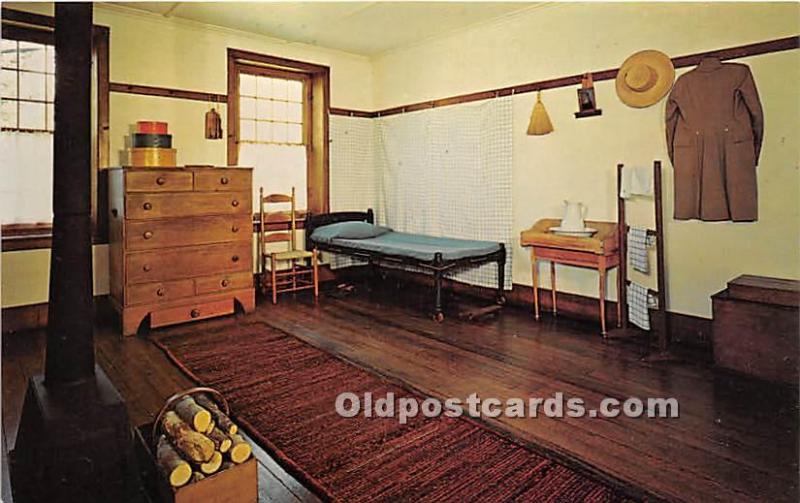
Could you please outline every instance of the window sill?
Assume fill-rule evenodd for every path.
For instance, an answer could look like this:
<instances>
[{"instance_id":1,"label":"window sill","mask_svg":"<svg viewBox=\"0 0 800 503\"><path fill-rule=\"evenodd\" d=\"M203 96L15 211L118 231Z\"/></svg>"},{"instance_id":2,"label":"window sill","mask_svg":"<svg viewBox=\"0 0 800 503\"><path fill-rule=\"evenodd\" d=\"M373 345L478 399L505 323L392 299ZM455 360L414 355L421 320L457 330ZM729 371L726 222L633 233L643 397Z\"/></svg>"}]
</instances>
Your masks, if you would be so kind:
<instances>
[{"instance_id":1,"label":"window sill","mask_svg":"<svg viewBox=\"0 0 800 503\"><path fill-rule=\"evenodd\" d=\"M39 223L35 224L8 224L2 226L2 252L18 251L42 249L50 249L52 245L52 224L46 223ZM271 222L267 227L267 231L274 231L289 230L290 220L276 222ZM296 229L303 229L306 215L305 211L297 211ZM253 218L253 232L259 232L260 228L259 213L254 213ZM94 237L93 244L108 244L107 240Z\"/></svg>"}]
</instances>

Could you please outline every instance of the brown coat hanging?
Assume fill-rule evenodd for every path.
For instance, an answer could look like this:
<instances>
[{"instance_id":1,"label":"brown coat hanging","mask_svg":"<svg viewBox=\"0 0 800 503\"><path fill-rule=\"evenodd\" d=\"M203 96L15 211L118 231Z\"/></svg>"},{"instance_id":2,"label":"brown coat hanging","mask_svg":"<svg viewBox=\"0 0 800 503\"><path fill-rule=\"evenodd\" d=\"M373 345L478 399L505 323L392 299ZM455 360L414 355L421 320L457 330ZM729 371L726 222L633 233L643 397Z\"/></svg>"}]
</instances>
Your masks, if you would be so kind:
<instances>
[{"instance_id":1,"label":"brown coat hanging","mask_svg":"<svg viewBox=\"0 0 800 503\"><path fill-rule=\"evenodd\" d=\"M756 172L763 136L763 112L753 77L748 67L742 64L722 63L717 58L707 58L702 60L699 66L678 79L669 97L666 107L666 132L668 152L674 168L675 206L674 217L678 219L753 221L757 220L757 179Z\"/></svg>"},{"instance_id":2,"label":"brown coat hanging","mask_svg":"<svg viewBox=\"0 0 800 503\"><path fill-rule=\"evenodd\" d=\"M205 139L222 139L222 133L221 118L214 108L212 108L205 114Z\"/></svg>"}]
</instances>

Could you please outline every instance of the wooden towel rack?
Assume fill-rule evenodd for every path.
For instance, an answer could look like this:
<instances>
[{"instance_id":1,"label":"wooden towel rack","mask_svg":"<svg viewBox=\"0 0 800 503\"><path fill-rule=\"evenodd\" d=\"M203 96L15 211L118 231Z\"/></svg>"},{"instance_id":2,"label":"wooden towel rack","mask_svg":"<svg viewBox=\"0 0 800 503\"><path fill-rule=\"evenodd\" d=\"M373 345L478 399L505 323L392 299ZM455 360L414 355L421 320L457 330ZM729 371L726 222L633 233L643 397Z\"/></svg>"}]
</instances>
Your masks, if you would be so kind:
<instances>
[{"instance_id":1,"label":"wooden towel rack","mask_svg":"<svg viewBox=\"0 0 800 503\"><path fill-rule=\"evenodd\" d=\"M656 295L658 306L658 351L663 354L667 352L669 344L669 319L666 307L667 284L666 283L664 241L663 206L661 168L661 160L655 160L653 164L654 194L655 230L648 229L647 234L656 238L656 250L657 292L649 291ZM622 175L624 165L620 163L617 167L617 196L620 258L620 266L619 273L624 279L626 287L630 282L627 278L628 269L627 256L627 235L629 228L626 219L626 206L625 199L621 197ZM622 288L619 301L622 305L622 330L627 331L629 327L628 321L627 288ZM647 347L648 353L652 346L652 329L647 339Z\"/></svg>"}]
</instances>

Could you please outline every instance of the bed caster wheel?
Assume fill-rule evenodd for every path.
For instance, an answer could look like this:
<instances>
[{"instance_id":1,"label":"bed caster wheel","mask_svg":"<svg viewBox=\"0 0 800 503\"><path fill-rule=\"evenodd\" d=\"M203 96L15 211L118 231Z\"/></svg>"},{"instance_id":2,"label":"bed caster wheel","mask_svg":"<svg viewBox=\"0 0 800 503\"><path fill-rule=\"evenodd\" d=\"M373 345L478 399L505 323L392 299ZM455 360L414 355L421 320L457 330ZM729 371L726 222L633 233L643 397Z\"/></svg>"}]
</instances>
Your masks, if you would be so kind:
<instances>
[{"instance_id":1,"label":"bed caster wheel","mask_svg":"<svg viewBox=\"0 0 800 503\"><path fill-rule=\"evenodd\" d=\"M496 304L502 306L506 304L507 300L505 296L506 295L498 295L496 299Z\"/></svg>"},{"instance_id":2,"label":"bed caster wheel","mask_svg":"<svg viewBox=\"0 0 800 503\"><path fill-rule=\"evenodd\" d=\"M433 320L438 323L439 323L443 322L444 318L444 314L442 312L438 312L433 315Z\"/></svg>"}]
</instances>

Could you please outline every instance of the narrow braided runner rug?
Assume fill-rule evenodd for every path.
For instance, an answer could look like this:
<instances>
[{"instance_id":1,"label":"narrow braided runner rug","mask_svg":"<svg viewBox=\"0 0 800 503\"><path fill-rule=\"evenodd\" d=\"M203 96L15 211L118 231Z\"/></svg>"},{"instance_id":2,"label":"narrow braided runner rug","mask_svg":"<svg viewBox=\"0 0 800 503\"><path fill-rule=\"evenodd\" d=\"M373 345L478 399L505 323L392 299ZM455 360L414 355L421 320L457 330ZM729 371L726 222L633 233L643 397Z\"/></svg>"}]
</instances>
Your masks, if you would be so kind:
<instances>
[{"instance_id":1,"label":"narrow braided runner rug","mask_svg":"<svg viewBox=\"0 0 800 503\"><path fill-rule=\"evenodd\" d=\"M235 418L245 430L293 474L323 498L345 502L368 501L389 501L594 502L631 501L618 491L504 437L470 419L444 417L427 418L420 414L402 426L396 418L339 417L334 408L336 398L341 392L372 393L376 399L392 392L397 397L424 397L389 382L259 321L206 332L161 333L152 339L183 371L200 384L217 388L228 400Z\"/></svg>"}]
</instances>

